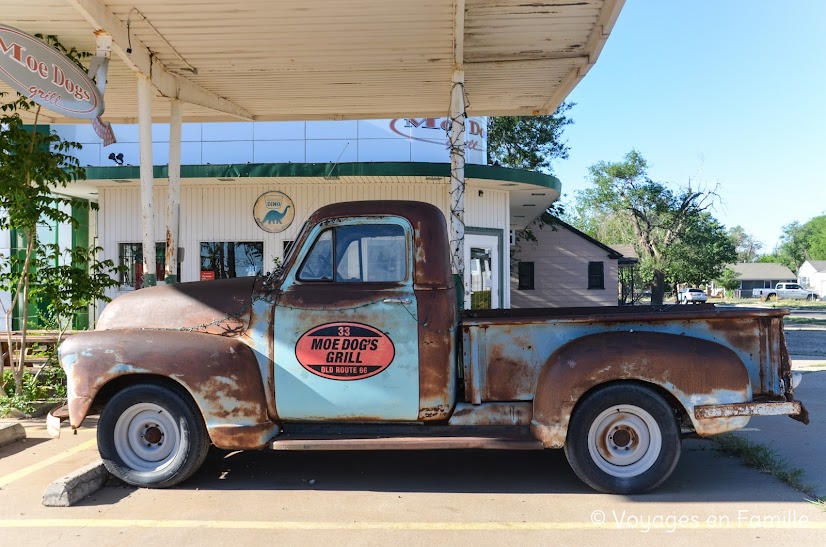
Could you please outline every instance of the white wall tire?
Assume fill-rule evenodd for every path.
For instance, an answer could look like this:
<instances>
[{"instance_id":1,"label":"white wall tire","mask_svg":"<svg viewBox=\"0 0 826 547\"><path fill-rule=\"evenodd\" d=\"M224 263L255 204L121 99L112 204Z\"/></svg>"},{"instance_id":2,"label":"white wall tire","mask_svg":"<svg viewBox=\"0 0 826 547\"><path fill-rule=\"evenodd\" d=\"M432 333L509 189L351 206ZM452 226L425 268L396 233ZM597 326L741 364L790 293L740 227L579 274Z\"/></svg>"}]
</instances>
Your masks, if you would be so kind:
<instances>
[{"instance_id":1,"label":"white wall tire","mask_svg":"<svg viewBox=\"0 0 826 547\"><path fill-rule=\"evenodd\" d=\"M200 413L190 399L175 389L157 384L140 384L128 387L114 395L102 412L97 431L99 449L106 468L118 478L131 485L144 487L159 488L174 486L190 477L203 464L209 445L209 439Z\"/></svg>"},{"instance_id":2,"label":"white wall tire","mask_svg":"<svg viewBox=\"0 0 826 547\"><path fill-rule=\"evenodd\" d=\"M660 485L671 475L680 457L681 447L680 429L674 412L667 402L652 389L638 384L616 383L596 390L584 396L575 408L569 426L564 452L572 468L581 480L596 490L606 493L635 494L646 492Z\"/></svg>"}]
</instances>

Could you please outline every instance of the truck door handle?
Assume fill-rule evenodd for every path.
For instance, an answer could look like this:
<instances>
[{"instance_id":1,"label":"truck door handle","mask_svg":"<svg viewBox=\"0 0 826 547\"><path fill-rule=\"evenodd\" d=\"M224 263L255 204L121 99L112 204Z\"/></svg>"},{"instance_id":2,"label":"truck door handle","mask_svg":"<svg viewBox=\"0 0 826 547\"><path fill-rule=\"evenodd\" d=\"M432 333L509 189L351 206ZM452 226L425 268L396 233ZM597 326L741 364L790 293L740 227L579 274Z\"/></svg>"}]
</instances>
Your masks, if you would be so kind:
<instances>
[{"instance_id":1,"label":"truck door handle","mask_svg":"<svg viewBox=\"0 0 826 547\"><path fill-rule=\"evenodd\" d=\"M412 303L412 300L409 298L388 298L383 300L383 303L392 303L403 304L407 305Z\"/></svg>"}]
</instances>

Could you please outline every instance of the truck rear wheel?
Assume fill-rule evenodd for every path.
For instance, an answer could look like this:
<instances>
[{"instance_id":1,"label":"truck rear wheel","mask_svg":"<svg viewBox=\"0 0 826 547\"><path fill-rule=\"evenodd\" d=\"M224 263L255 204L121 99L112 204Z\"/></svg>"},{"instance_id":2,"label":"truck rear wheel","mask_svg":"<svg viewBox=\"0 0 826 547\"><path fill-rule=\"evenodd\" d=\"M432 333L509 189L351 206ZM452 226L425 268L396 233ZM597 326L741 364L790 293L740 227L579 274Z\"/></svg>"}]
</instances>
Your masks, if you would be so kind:
<instances>
[{"instance_id":1,"label":"truck rear wheel","mask_svg":"<svg viewBox=\"0 0 826 547\"><path fill-rule=\"evenodd\" d=\"M648 491L658 486L670 476L677 464L681 451L680 429L675 414L667 402L653 390L636 384L614 384L587 395L577 406L571 419L564 451L571 467L583 482L600 492L618 494L636 494Z\"/></svg>"},{"instance_id":2,"label":"truck rear wheel","mask_svg":"<svg viewBox=\"0 0 826 547\"><path fill-rule=\"evenodd\" d=\"M131 485L143 487L160 488L173 486L189 478L202 464L209 448L209 439L201 416L194 404L175 390L158 384L141 384L128 387L119 392L111 399L102 412L97 431L98 447L105 466L113 475Z\"/></svg>"}]
</instances>

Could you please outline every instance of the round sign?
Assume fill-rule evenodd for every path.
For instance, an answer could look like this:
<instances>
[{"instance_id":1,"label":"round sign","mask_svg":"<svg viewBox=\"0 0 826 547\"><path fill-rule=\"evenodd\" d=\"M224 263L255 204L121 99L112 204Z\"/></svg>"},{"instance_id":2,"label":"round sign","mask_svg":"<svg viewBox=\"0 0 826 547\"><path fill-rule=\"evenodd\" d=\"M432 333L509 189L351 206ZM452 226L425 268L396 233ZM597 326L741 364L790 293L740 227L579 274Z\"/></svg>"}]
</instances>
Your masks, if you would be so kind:
<instances>
[{"instance_id":1,"label":"round sign","mask_svg":"<svg viewBox=\"0 0 826 547\"><path fill-rule=\"evenodd\" d=\"M349 322L334 322L312 328L298 339L295 349L296 358L303 368L316 375L331 380L358 380L377 375L386 369L393 361L395 354L395 348L391 339L382 332L368 325Z\"/></svg>"},{"instance_id":2,"label":"round sign","mask_svg":"<svg viewBox=\"0 0 826 547\"><path fill-rule=\"evenodd\" d=\"M57 50L40 40L12 27L0 24L0 77L17 91L36 103L56 113L70 117L91 119L100 115L104 109L103 99L97 87L84 70L80 68Z\"/></svg>"},{"instance_id":3,"label":"round sign","mask_svg":"<svg viewBox=\"0 0 826 547\"><path fill-rule=\"evenodd\" d=\"M295 210L293 202L286 194L276 191L272 191L261 195L257 200L254 207L254 217L256 222L261 229L271 233L277 233L287 229L294 220Z\"/></svg>"}]
</instances>

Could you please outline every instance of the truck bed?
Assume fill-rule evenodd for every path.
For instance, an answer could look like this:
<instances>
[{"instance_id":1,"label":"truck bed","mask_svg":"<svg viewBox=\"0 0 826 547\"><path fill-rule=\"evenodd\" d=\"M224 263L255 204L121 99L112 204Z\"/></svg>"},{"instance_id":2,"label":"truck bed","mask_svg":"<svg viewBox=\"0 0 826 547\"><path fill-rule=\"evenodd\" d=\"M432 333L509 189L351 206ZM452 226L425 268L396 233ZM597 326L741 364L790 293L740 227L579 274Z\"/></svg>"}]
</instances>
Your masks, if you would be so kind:
<instances>
[{"instance_id":1,"label":"truck bed","mask_svg":"<svg viewBox=\"0 0 826 547\"><path fill-rule=\"evenodd\" d=\"M529 400L534 396L539 375L551 355L569 342L592 334L621 333L632 334L636 344L655 332L694 338L711 342L732 350L745 364L755 396L782 397L784 393L782 377L791 373L782 327L782 318L790 312L784 309L730 308L707 304L688 306L673 305L488 310L466 310L462 317L465 388L471 402ZM687 355L685 361L673 363L671 375L696 374L691 361L702 359L702 355L694 356ZM635 358L641 362L648 358L643 349Z\"/></svg>"}]
</instances>

